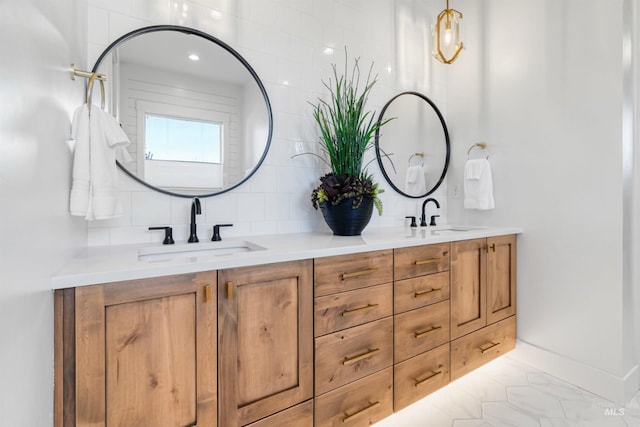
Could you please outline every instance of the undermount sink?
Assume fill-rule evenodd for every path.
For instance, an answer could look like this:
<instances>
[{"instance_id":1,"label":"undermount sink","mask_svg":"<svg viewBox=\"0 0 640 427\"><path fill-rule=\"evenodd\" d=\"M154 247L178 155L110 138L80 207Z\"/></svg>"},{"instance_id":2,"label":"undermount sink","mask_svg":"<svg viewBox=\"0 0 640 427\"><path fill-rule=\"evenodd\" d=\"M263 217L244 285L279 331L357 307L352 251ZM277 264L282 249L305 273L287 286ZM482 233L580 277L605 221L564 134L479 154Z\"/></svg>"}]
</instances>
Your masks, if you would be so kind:
<instances>
[{"instance_id":1,"label":"undermount sink","mask_svg":"<svg viewBox=\"0 0 640 427\"><path fill-rule=\"evenodd\" d=\"M446 225L442 226L438 226L436 229L431 229L430 231L432 235L447 234L458 234L456 233L466 232L474 230L478 230L478 228L474 228L461 226L451 225Z\"/></svg>"},{"instance_id":2,"label":"undermount sink","mask_svg":"<svg viewBox=\"0 0 640 427\"><path fill-rule=\"evenodd\" d=\"M224 256L234 254L265 250L265 248L249 241L243 240L230 240L217 242L183 244L156 246L139 249L138 260L150 262L167 261L182 259Z\"/></svg>"}]
</instances>

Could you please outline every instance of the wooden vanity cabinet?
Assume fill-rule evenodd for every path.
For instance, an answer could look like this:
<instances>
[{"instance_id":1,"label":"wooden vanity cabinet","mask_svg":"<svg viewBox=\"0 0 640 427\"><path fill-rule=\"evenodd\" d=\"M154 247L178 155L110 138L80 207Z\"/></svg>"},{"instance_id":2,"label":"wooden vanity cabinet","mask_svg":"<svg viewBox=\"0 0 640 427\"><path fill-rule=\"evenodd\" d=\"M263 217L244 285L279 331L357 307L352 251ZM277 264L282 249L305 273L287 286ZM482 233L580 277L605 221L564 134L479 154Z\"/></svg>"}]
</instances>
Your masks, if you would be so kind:
<instances>
[{"instance_id":1,"label":"wooden vanity cabinet","mask_svg":"<svg viewBox=\"0 0 640 427\"><path fill-rule=\"evenodd\" d=\"M459 377L492 359L514 348L516 332L515 322L516 306L516 235L507 235L451 243L451 336L452 340L451 355L451 374L452 380Z\"/></svg>"},{"instance_id":2,"label":"wooden vanity cabinet","mask_svg":"<svg viewBox=\"0 0 640 427\"><path fill-rule=\"evenodd\" d=\"M60 349L56 363L56 426L117 426L130 425L155 427L162 426L215 426L217 407L216 392L216 305L215 298L216 272L207 272L87 286L56 291L56 346Z\"/></svg>"},{"instance_id":3,"label":"wooden vanity cabinet","mask_svg":"<svg viewBox=\"0 0 640 427\"><path fill-rule=\"evenodd\" d=\"M55 291L55 427L183 426L258 427L281 426L369 426L515 347L516 327L516 236L510 235L238 268L78 287Z\"/></svg>"},{"instance_id":4,"label":"wooden vanity cabinet","mask_svg":"<svg viewBox=\"0 0 640 427\"><path fill-rule=\"evenodd\" d=\"M311 260L284 263L220 270L218 277L218 361L219 425L225 427L244 426L313 398L313 268Z\"/></svg>"}]
</instances>

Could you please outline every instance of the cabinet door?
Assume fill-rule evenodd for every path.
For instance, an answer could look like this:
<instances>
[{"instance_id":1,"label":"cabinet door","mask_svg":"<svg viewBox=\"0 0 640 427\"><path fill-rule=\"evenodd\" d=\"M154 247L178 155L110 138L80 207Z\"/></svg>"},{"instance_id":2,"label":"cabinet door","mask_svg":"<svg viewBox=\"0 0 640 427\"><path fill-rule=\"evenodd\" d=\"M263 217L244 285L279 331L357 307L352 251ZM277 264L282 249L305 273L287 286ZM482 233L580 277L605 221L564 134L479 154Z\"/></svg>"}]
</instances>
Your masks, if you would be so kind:
<instances>
[{"instance_id":1,"label":"cabinet door","mask_svg":"<svg viewBox=\"0 0 640 427\"><path fill-rule=\"evenodd\" d=\"M313 310L312 287L312 263L311 260L223 270L219 272L218 299L218 334L219 356L218 374L220 395L220 425L227 427L244 425L302 402L312 397L313 367Z\"/></svg>"},{"instance_id":2,"label":"cabinet door","mask_svg":"<svg viewBox=\"0 0 640 427\"><path fill-rule=\"evenodd\" d=\"M472 240L460 241L451 243L450 297L451 301L451 340L474 331L486 325L486 239L474 239Z\"/></svg>"},{"instance_id":3,"label":"cabinet door","mask_svg":"<svg viewBox=\"0 0 640 427\"><path fill-rule=\"evenodd\" d=\"M216 385L215 296L216 272L194 274L130 281L77 288L75 292L76 380L76 426L210 426L216 423Z\"/></svg>"},{"instance_id":4,"label":"cabinet door","mask_svg":"<svg viewBox=\"0 0 640 427\"><path fill-rule=\"evenodd\" d=\"M487 323L490 324L506 318L516 313L516 235L508 235L489 238L487 240Z\"/></svg>"}]
</instances>

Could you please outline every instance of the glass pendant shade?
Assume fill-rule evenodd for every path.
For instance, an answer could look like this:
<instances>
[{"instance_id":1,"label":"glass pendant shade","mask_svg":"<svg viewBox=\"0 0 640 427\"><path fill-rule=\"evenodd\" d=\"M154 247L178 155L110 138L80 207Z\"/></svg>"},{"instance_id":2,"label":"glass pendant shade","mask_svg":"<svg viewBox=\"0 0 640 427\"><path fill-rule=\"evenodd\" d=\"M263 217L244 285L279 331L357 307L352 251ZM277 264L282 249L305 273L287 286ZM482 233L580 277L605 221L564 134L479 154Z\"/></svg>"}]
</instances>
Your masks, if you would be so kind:
<instances>
[{"instance_id":1,"label":"glass pendant shade","mask_svg":"<svg viewBox=\"0 0 640 427\"><path fill-rule=\"evenodd\" d=\"M456 60L463 48L463 43L460 37L460 22L462 15L459 11L449 8L449 2L447 1L447 7L438 16L437 22L434 27L432 36L433 44L432 53L435 58L441 62L447 64L451 64Z\"/></svg>"}]
</instances>

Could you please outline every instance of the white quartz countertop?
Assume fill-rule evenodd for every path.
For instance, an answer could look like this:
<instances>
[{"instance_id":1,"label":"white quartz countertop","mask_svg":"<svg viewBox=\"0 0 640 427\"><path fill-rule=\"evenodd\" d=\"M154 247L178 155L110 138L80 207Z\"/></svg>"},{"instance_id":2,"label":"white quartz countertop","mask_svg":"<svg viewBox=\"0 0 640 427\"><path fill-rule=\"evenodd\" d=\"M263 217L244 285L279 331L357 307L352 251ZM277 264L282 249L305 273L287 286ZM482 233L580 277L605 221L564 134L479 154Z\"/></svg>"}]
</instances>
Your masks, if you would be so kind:
<instances>
[{"instance_id":1,"label":"white quartz countertop","mask_svg":"<svg viewBox=\"0 0 640 427\"><path fill-rule=\"evenodd\" d=\"M145 278L282 262L421 245L521 233L522 229L515 227L476 227L447 225L437 227L419 228L402 227L376 228L366 229L361 236L335 236L327 232L248 236L225 239L221 242L204 242L188 244L179 241L174 245L164 245L157 243L100 247L90 247L59 271L52 279L52 288L56 289ZM203 251L203 255L163 260L139 260L139 254L148 252L186 249L215 248L216 244L223 245L233 245L235 241L240 246L247 242L265 249L246 252L216 255Z\"/></svg>"}]
</instances>

